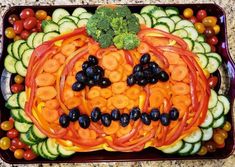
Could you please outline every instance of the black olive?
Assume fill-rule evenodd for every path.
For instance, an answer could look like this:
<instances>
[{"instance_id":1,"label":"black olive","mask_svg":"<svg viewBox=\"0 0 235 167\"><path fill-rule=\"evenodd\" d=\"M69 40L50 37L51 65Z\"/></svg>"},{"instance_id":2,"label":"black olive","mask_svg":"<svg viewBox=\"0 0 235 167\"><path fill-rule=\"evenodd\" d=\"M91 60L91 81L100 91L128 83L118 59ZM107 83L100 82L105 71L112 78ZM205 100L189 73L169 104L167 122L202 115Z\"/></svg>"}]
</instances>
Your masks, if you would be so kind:
<instances>
[{"instance_id":1,"label":"black olive","mask_svg":"<svg viewBox=\"0 0 235 167\"><path fill-rule=\"evenodd\" d=\"M150 116L151 120L156 121L160 119L160 111L158 109L155 108L151 109L150 114Z\"/></svg>"},{"instance_id":2,"label":"black olive","mask_svg":"<svg viewBox=\"0 0 235 167\"><path fill-rule=\"evenodd\" d=\"M158 64L154 62L150 61L152 62L149 62L148 66L151 70L157 68L158 66Z\"/></svg>"},{"instance_id":3,"label":"black olive","mask_svg":"<svg viewBox=\"0 0 235 167\"><path fill-rule=\"evenodd\" d=\"M70 120L69 116L65 115L67 114L62 114L59 119L59 124L60 122L61 127L66 128L69 126Z\"/></svg>"},{"instance_id":4,"label":"black olive","mask_svg":"<svg viewBox=\"0 0 235 167\"><path fill-rule=\"evenodd\" d=\"M134 79L138 81L144 78L144 73L141 71L134 73Z\"/></svg>"},{"instance_id":5,"label":"black olive","mask_svg":"<svg viewBox=\"0 0 235 167\"><path fill-rule=\"evenodd\" d=\"M130 112L130 119L134 120L135 121L139 119L141 115L141 112L139 108L138 107L134 107Z\"/></svg>"},{"instance_id":6,"label":"black olive","mask_svg":"<svg viewBox=\"0 0 235 167\"><path fill-rule=\"evenodd\" d=\"M87 85L90 87L96 86L95 85L95 81L92 79L91 79L87 81Z\"/></svg>"},{"instance_id":7,"label":"black olive","mask_svg":"<svg viewBox=\"0 0 235 167\"><path fill-rule=\"evenodd\" d=\"M98 60L97 57L96 57L92 55L91 54L88 58L88 62L92 65L97 65L98 64Z\"/></svg>"},{"instance_id":8,"label":"black olive","mask_svg":"<svg viewBox=\"0 0 235 167\"><path fill-rule=\"evenodd\" d=\"M112 119L111 121L111 117L110 114L106 113L105 113L101 115L101 120L102 124L106 127L109 127L111 123Z\"/></svg>"},{"instance_id":9,"label":"black olive","mask_svg":"<svg viewBox=\"0 0 235 167\"><path fill-rule=\"evenodd\" d=\"M148 81L150 82L148 83L154 84L158 82L158 78L154 76L155 77L151 77Z\"/></svg>"},{"instance_id":10,"label":"black olive","mask_svg":"<svg viewBox=\"0 0 235 167\"><path fill-rule=\"evenodd\" d=\"M103 68L99 66L95 66L95 67L97 70L97 74L99 74L103 77L104 76L104 72Z\"/></svg>"},{"instance_id":11,"label":"black olive","mask_svg":"<svg viewBox=\"0 0 235 167\"><path fill-rule=\"evenodd\" d=\"M169 112L170 119L173 120L177 120L179 117L179 113L178 109L174 108L172 108Z\"/></svg>"},{"instance_id":12,"label":"black olive","mask_svg":"<svg viewBox=\"0 0 235 167\"><path fill-rule=\"evenodd\" d=\"M85 61L82 65L82 66L83 71L87 71L85 70L90 66L92 65L87 61Z\"/></svg>"},{"instance_id":13,"label":"black olive","mask_svg":"<svg viewBox=\"0 0 235 167\"><path fill-rule=\"evenodd\" d=\"M81 115L78 120L80 126L85 129L89 127L90 123L90 120L88 116L86 115Z\"/></svg>"},{"instance_id":14,"label":"black olive","mask_svg":"<svg viewBox=\"0 0 235 167\"><path fill-rule=\"evenodd\" d=\"M70 121L74 122L78 120L80 113L79 109L77 108L72 108L74 109L70 109L69 113L68 117L69 115Z\"/></svg>"},{"instance_id":15,"label":"black olive","mask_svg":"<svg viewBox=\"0 0 235 167\"><path fill-rule=\"evenodd\" d=\"M76 82L72 85L72 90L75 91L80 91L85 88L85 84L84 83Z\"/></svg>"},{"instance_id":16,"label":"black olive","mask_svg":"<svg viewBox=\"0 0 235 167\"><path fill-rule=\"evenodd\" d=\"M158 75L158 79L163 82L165 82L169 80L169 76L165 71L161 71Z\"/></svg>"},{"instance_id":17,"label":"black olive","mask_svg":"<svg viewBox=\"0 0 235 167\"><path fill-rule=\"evenodd\" d=\"M143 86L147 85L148 84L148 80L144 78L138 81L138 85Z\"/></svg>"},{"instance_id":18,"label":"black olive","mask_svg":"<svg viewBox=\"0 0 235 167\"><path fill-rule=\"evenodd\" d=\"M170 123L170 121L169 114L165 113L162 113L160 117L161 124L164 126L168 126Z\"/></svg>"},{"instance_id":19,"label":"black olive","mask_svg":"<svg viewBox=\"0 0 235 167\"><path fill-rule=\"evenodd\" d=\"M151 73L152 71L153 75L159 75L159 73L163 70L159 67L154 67L156 68L151 68Z\"/></svg>"},{"instance_id":20,"label":"black olive","mask_svg":"<svg viewBox=\"0 0 235 167\"><path fill-rule=\"evenodd\" d=\"M98 74L97 73L97 69L93 66L89 66L91 67L86 68L85 74L87 74L85 75L91 78L95 76L94 75Z\"/></svg>"},{"instance_id":21,"label":"black olive","mask_svg":"<svg viewBox=\"0 0 235 167\"><path fill-rule=\"evenodd\" d=\"M102 78L102 75L101 74L98 74L94 75L93 79L95 82L99 82Z\"/></svg>"},{"instance_id":22,"label":"black olive","mask_svg":"<svg viewBox=\"0 0 235 167\"><path fill-rule=\"evenodd\" d=\"M96 107L92 110L91 115L91 120L94 122L98 122L100 120L101 116L101 112L100 108Z\"/></svg>"},{"instance_id":23,"label":"black olive","mask_svg":"<svg viewBox=\"0 0 235 167\"><path fill-rule=\"evenodd\" d=\"M143 73L145 78L148 79L150 79L153 75L150 69L149 68L145 68L147 69L144 69Z\"/></svg>"},{"instance_id":24,"label":"black olive","mask_svg":"<svg viewBox=\"0 0 235 167\"><path fill-rule=\"evenodd\" d=\"M120 122L120 123L122 127L126 127L129 123L130 122L130 118L128 114L127 113L123 113L122 115L121 113Z\"/></svg>"},{"instance_id":25,"label":"black olive","mask_svg":"<svg viewBox=\"0 0 235 167\"><path fill-rule=\"evenodd\" d=\"M142 55L140 59L140 64L144 65L150 62L150 58L151 58L149 54L147 53L146 53Z\"/></svg>"},{"instance_id":26,"label":"black olive","mask_svg":"<svg viewBox=\"0 0 235 167\"><path fill-rule=\"evenodd\" d=\"M133 71L135 73L141 71L143 71L143 66L139 64L138 64L134 66Z\"/></svg>"},{"instance_id":27,"label":"black olive","mask_svg":"<svg viewBox=\"0 0 235 167\"><path fill-rule=\"evenodd\" d=\"M75 77L77 81L81 83L85 83L86 81L86 76L84 72L83 71L79 71L76 75Z\"/></svg>"},{"instance_id":28,"label":"black olive","mask_svg":"<svg viewBox=\"0 0 235 167\"><path fill-rule=\"evenodd\" d=\"M144 124L149 125L151 124L151 120L149 114L145 113L142 113L141 118L141 119Z\"/></svg>"},{"instance_id":29,"label":"black olive","mask_svg":"<svg viewBox=\"0 0 235 167\"><path fill-rule=\"evenodd\" d=\"M133 75L132 74L128 76L127 81L128 86L131 86L135 84L135 80Z\"/></svg>"},{"instance_id":30,"label":"black olive","mask_svg":"<svg viewBox=\"0 0 235 167\"><path fill-rule=\"evenodd\" d=\"M105 88L111 85L111 81L107 78L102 78L100 82L99 83L99 84L101 88Z\"/></svg>"},{"instance_id":31,"label":"black olive","mask_svg":"<svg viewBox=\"0 0 235 167\"><path fill-rule=\"evenodd\" d=\"M119 120L121 115L120 112L120 110L118 109L113 109L111 113L111 116L112 120Z\"/></svg>"}]
</instances>

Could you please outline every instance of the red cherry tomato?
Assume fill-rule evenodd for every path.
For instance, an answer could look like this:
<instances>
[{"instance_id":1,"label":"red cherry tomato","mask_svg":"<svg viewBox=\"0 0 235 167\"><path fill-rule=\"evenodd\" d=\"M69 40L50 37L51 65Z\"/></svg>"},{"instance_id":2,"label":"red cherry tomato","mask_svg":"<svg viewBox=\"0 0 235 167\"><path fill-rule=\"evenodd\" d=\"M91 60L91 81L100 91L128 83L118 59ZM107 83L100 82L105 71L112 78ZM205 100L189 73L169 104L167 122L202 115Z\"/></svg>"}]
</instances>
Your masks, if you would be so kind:
<instances>
[{"instance_id":1,"label":"red cherry tomato","mask_svg":"<svg viewBox=\"0 0 235 167\"><path fill-rule=\"evenodd\" d=\"M20 84L14 84L11 86L11 90L13 93L17 93L24 90L24 86Z\"/></svg>"},{"instance_id":2,"label":"red cherry tomato","mask_svg":"<svg viewBox=\"0 0 235 167\"><path fill-rule=\"evenodd\" d=\"M37 22L37 21L35 17L30 17L26 19L25 18L23 25L25 29L30 30L34 28L35 26L36 28Z\"/></svg>"},{"instance_id":3,"label":"red cherry tomato","mask_svg":"<svg viewBox=\"0 0 235 167\"><path fill-rule=\"evenodd\" d=\"M193 17L189 18L189 22L190 20L194 25L197 21L197 18L195 16L191 16Z\"/></svg>"},{"instance_id":4,"label":"red cherry tomato","mask_svg":"<svg viewBox=\"0 0 235 167\"><path fill-rule=\"evenodd\" d=\"M212 52L216 52L216 47L214 45L210 45L211 49Z\"/></svg>"},{"instance_id":5,"label":"red cherry tomato","mask_svg":"<svg viewBox=\"0 0 235 167\"><path fill-rule=\"evenodd\" d=\"M18 148L22 149L25 148L25 144L18 139L19 138L14 138L13 140L12 138L11 145L16 147L18 150Z\"/></svg>"},{"instance_id":6,"label":"red cherry tomato","mask_svg":"<svg viewBox=\"0 0 235 167\"><path fill-rule=\"evenodd\" d=\"M13 14L9 16L8 19L9 23L13 25L15 21L19 20L19 17L15 14Z\"/></svg>"},{"instance_id":7,"label":"red cherry tomato","mask_svg":"<svg viewBox=\"0 0 235 167\"><path fill-rule=\"evenodd\" d=\"M26 40L30 34L29 31L25 30L23 30L20 35L22 39Z\"/></svg>"},{"instance_id":8,"label":"red cherry tomato","mask_svg":"<svg viewBox=\"0 0 235 167\"><path fill-rule=\"evenodd\" d=\"M215 36L208 38L207 41L210 45L216 45L218 42L218 38Z\"/></svg>"},{"instance_id":9,"label":"red cherry tomato","mask_svg":"<svg viewBox=\"0 0 235 167\"><path fill-rule=\"evenodd\" d=\"M196 16L199 21L202 21L206 16L207 18L207 12L204 10L199 10L196 15Z\"/></svg>"},{"instance_id":10,"label":"red cherry tomato","mask_svg":"<svg viewBox=\"0 0 235 167\"><path fill-rule=\"evenodd\" d=\"M14 30L16 34L20 34L23 30L24 29L23 25L23 21L22 20L18 20L14 22L13 27Z\"/></svg>"},{"instance_id":11,"label":"red cherry tomato","mask_svg":"<svg viewBox=\"0 0 235 167\"><path fill-rule=\"evenodd\" d=\"M23 10L22 11L20 14L20 18L22 19L26 19L30 17L33 17L35 14L33 10L29 8L27 8Z\"/></svg>"},{"instance_id":12,"label":"red cherry tomato","mask_svg":"<svg viewBox=\"0 0 235 167\"><path fill-rule=\"evenodd\" d=\"M14 122L14 120L11 116L9 119L9 122L13 124Z\"/></svg>"},{"instance_id":13,"label":"red cherry tomato","mask_svg":"<svg viewBox=\"0 0 235 167\"><path fill-rule=\"evenodd\" d=\"M29 145L25 145L24 149L27 150L31 149L30 148L30 146Z\"/></svg>"},{"instance_id":14,"label":"red cherry tomato","mask_svg":"<svg viewBox=\"0 0 235 167\"><path fill-rule=\"evenodd\" d=\"M42 30L42 21L37 20L37 31L41 32Z\"/></svg>"},{"instance_id":15,"label":"red cherry tomato","mask_svg":"<svg viewBox=\"0 0 235 167\"><path fill-rule=\"evenodd\" d=\"M18 137L19 133L16 129L12 129L7 132L7 137L9 137L11 139Z\"/></svg>"},{"instance_id":16,"label":"red cherry tomato","mask_svg":"<svg viewBox=\"0 0 235 167\"><path fill-rule=\"evenodd\" d=\"M208 79L208 83L211 89L212 88L213 88L217 85L218 81L218 77L214 76L213 76Z\"/></svg>"},{"instance_id":17,"label":"red cherry tomato","mask_svg":"<svg viewBox=\"0 0 235 167\"><path fill-rule=\"evenodd\" d=\"M209 38L214 36L215 34L215 32L213 28L211 27L206 27L205 32L204 32L206 37L208 37Z\"/></svg>"},{"instance_id":18,"label":"red cherry tomato","mask_svg":"<svg viewBox=\"0 0 235 167\"><path fill-rule=\"evenodd\" d=\"M33 28L32 30L31 28L31 32L37 32L38 31L37 28Z\"/></svg>"},{"instance_id":19,"label":"red cherry tomato","mask_svg":"<svg viewBox=\"0 0 235 167\"><path fill-rule=\"evenodd\" d=\"M9 150L13 152L17 149L16 146L12 145L11 145L9 149L11 149Z\"/></svg>"},{"instance_id":20,"label":"red cherry tomato","mask_svg":"<svg viewBox=\"0 0 235 167\"><path fill-rule=\"evenodd\" d=\"M33 150L27 150L24 152L24 156L23 156L25 160L32 160L36 158L38 156L36 154L31 151Z\"/></svg>"}]
</instances>

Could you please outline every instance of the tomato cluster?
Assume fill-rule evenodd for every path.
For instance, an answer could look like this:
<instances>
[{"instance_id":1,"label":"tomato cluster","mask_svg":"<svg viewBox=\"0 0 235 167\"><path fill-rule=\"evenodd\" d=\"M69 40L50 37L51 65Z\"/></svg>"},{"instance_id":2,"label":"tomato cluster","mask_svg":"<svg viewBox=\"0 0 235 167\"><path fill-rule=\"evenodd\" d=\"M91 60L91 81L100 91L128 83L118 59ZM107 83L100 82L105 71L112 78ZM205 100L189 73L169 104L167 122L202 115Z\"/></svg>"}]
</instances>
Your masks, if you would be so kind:
<instances>
[{"instance_id":1,"label":"tomato cluster","mask_svg":"<svg viewBox=\"0 0 235 167\"><path fill-rule=\"evenodd\" d=\"M20 159L31 160L36 158L37 156L31 149L30 147L21 141L20 142L19 136L19 132L15 129L14 128L14 121L11 117L9 120L10 121L5 121L1 123L1 130L6 131L7 131L6 136L1 138L0 141L0 149L4 150L8 150L8 149L13 152L14 152L14 156L16 159Z\"/></svg>"},{"instance_id":2,"label":"tomato cluster","mask_svg":"<svg viewBox=\"0 0 235 167\"><path fill-rule=\"evenodd\" d=\"M11 92L14 93L18 93L24 90L24 77L20 76L21 75L16 75L14 78L14 84L11 85Z\"/></svg>"},{"instance_id":3,"label":"tomato cluster","mask_svg":"<svg viewBox=\"0 0 235 167\"><path fill-rule=\"evenodd\" d=\"M220 27L217 23L217 18L214 16L207 16L207 14L206 10L199 10L196 14L196 16L194 16L194 11L190 8L186 8L183 12L183 16L187 19L189 19L194 25L197 30L200 34L204 34L206 38L207 43L210 44L211 48L211 49L214 53L216 50L215 46L218 42L218 39L216 35L220 32Z\"/></svg>"},{"instance_id":4,"label":"tomato cluster","mask_svg":"<svg viewBox=\"0 0 235 167\"><path fill-rule=\"evenodd\" d=\"M9 23L14 27L10 27L6 28L5 33L6 37L10 39L14 39L15 41L21 39L27 39L29 35L33 32L38 32L42 31L41 28L42 20L49 19L51 18L47 16L47 12L43 10L37 10L36 13L30 8L26 8L21 11L20 16L13 14L8 17L8 19Z\"/></svg>"}]
</instances>

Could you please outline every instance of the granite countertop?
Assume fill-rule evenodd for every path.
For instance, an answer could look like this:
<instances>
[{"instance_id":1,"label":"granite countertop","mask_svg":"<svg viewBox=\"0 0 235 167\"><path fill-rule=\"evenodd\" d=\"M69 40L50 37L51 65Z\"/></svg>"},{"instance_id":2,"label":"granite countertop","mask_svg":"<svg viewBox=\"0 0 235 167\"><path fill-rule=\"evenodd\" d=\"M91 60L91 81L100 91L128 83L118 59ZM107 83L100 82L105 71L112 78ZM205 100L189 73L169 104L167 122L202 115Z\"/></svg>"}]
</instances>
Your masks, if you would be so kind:
<instances>
[{"instance_id":1,"label":"granite countertop","mask_svg":"<svg viewBox=\"0 0 235 167\"><path fill-rule=\"evenodd\" d=\"M235 12L235 6L233 0L0 0L0 11L1 15L0 20L0 25L2 24L2 17L5 11L10 7L16 5L54 5L52 4L61 5L68 5L72 4L76 5L83 4L101 4L110 3L129 4L146 3L144 4L153 3L159 4L162 3L216 3L222 7L225 11L227 16L227 22L228 40L230 52L235 61L235 18L234 20ZM89 167L96 166L100 167L121 166L149 166L156 167L160 166L165 167L171 166L178 167L195 166L200 167L198 166L213 167L230 167L234 166L235 160L235 154L224 160L202 160L184 161L180 160L176 161L157 161L143 162L145 161L139 162L123 162L101 163L65 164L51 164L19 165L10 165L4 162L0 158L0 167L8 167L12 166L27 167L36 167L41 166L45 167L50 166L56 167L59 166L89 166ZM0 39L2 35L2 27L0 27Z\"/></svg>"}]
</instances>

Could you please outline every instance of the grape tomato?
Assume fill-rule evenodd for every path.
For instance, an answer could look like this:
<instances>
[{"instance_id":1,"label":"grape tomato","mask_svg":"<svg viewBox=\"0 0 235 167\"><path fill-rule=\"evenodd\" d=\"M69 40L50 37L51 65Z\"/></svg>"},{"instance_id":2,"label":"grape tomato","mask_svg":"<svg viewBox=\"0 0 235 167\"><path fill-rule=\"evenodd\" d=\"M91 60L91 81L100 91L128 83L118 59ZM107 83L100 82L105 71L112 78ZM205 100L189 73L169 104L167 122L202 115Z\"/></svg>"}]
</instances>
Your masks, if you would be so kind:
<instances>
[{"instance_id":1,"label":"grape tomato","mask_svg":"<svg viewBox=\"0 0 235 167\"><path fill-rule=\"evenodd\" d=\"M30 17L33 17L35 15L34 11L30 8L25 8L27 9L23 9L20 14L20 18L22 19L26 19Z\"/></svg>"}]
</instances>

